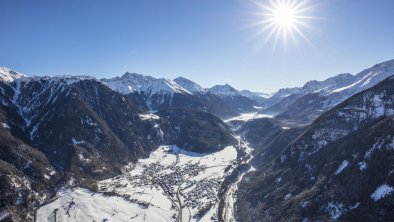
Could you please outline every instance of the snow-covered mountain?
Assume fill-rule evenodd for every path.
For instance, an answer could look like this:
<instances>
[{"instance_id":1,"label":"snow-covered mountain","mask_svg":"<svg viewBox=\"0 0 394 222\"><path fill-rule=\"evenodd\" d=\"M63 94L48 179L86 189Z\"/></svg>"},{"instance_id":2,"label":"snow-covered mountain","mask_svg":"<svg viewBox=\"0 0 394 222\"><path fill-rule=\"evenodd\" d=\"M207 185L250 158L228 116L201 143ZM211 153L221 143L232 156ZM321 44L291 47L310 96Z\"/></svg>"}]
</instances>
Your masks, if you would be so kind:
<instances>
[{"instance_id":1,"label":"snow-covered mountain","mask_svg":"<svg viewBox=\"0 0 394 222\"><path fill-rule=\"evenodd\" d=\"M284 98L293 95L297 94L304 95L312 93L317 93L324 96L329 96L332 94L337 94L352 95L365 89L369 88L374 85L378 83L388 77L394 74L394 60L390 60L376 65L361 72L355 75L352 75L348 73L345 73L334 76L322 81L313 80L306 83L303 87L285 88L278 90L278 92L274 93L272 97L277 99L278 98ZM335 103L339 103L341 101L331 101Z\"/></svg>"},{"instance_id":2,"label":"snow-covered mountain","mask_svg":"<svg viewBox=\"0 0 394 222\"><path fill-rule=\"evenodd\" d=\"M225 85L216 85L210 88L207 88L206 91L207 92L220 97L225 98L232 99L230 98L242 97L250 99L250 100L255 102L260 105L265 102L265 100L271 97L271 95L269 94L257 92L253 92L249 90L242 90L240 91L228 84L223 84Z\"/></svg>"},{"instance_id":3,"label":"snow-covered mountain","mask_svg":"<svg viewBox=\"0 0 394 222\"><path fill-rule=\"evenodd\" d=\"M25 75L14 71L8 68L4 67L0 67L0 80L6 82L12 82L17 79L19 79L23 77L25 77Z\"/></svg>"},{"instance_id":4,"label":"snow-covered mountain","mask_svg":"<svg viewBox=\"0 0 394 222\"><path fill-rule=\"evenodd\" d=\"M239 92L240 94L241 95L250 99L257 102L259 105L263 105L266 101L267 99L271 97L271 95L266 93L253 92L248 90L243 90Z\"/></svg>"},{"instance_id":5,"label":"snow-covered mountain","mask_svg":"<svg viewBox=\"0 0 394 222\"><path fill-rule=\"evenodd\" d=\"M190 80L183 77L178 77L173 81L176 83L180 86L187 90L189 92L193 94L200 94L205 93L206 90L202 87L196 83Z\"/></svg>"},{"instance_id":6,"label":"snow-covered mountain","mask_svg":"<svg viewBox=\"0 0 394 222\"><path fill-rule=\"evenodd\" d=\"M257 171L246 176L241 185L236 208L238 217L244 221L354 221L360 218L369 221L390 221L394 214L393 205L394 175L393 171L394 155L394 77L389 77L376 85L352 96L320 116L311 124L302 129L292 129L280 130L275 122L262 121L253 123L252 128L244 128L245 137L251 139L252 144L258 146L255 154L259 165ZM367 74L377 73L368 69Z\"/></svg>"},{"instance_id":7,"label":"snow-covered mountain","mask_svg":"<svg viewBox=\"0 0 394 222\"><path fill-rule=\"evenodd\" d=\"M180 86L174 81L162 78L157 79L150 76L145 76L140 74L132 73L126 73L121 77L116 77L109 79L102 79L101 81L103 82L112 89L119 92L123 94L129 94L134 92L143 93L148 95L161 94L168 94L173 95L174 93L185 94L191 94L186 89Z\"/></svg>"},{"instance_id":8,"label":"snow-covered mountain","mask_svg":"<svg viewBox=\"0 0 394 222\"><path fill-rule=\"evenodd\" d=\"M208 92L219 96L238 96L240 95L239 91L234 88L228 84L224 84L226 85L216 85L212 87L207 90Z\"/></svg>"},{"instance_id":9,"label":"snow-covered mountain","mask_svg":"<svg viewBox=\"0 0 394 222\"><path fill-rule=\"evenodd\" d=\"M394 74L394 60L390 60L376 65L363 71L356 75L346 74L340 74L322 81L317 81L315 80L307 82L303 87L287 88L280 90L267 100L265 104L268 108L262 111L264 113L275 114L279 117L286 119L290 118L294 120L295 119L303 118L299 120L304 123L308 123L320 114L328 109L333 107L351 96L375 85L390 76Z\"/></svg>"},{"instance_id":10,"label":"snow-covered mountain","mask_svg":"<svg viewBox=\"0 0 394 222\"><path fill-rule=\"evenodd\" d=\"M354 78L348 77L345 81L341 81L341 84L337 84L337 86L331 90L325 92L325 96L330 100L325 104L329 106L337 104L337 103L342 101L350 96L369 88L373 86L382 81L388 77L394 75L394 59L386 62L381 63L374 66L361 72L353 77Z\"/></svg>"},{"instance_id":11,"label":"snow-covered mountain","mask_svg":"<svg viewBox=\"0 0 394 222\"><path fill-rule=\"evenodd\" d=\"M161 78L157 79L150 76L144 76L140 74L130 73L126 73L121 77L117 77L110 79L101 79L102 82L112 89L125 95L136 93L142 97L143 103L152 111L164 110L170 107L191 107L213 113L219 117L226 118L245 112L253 110L256 103L255 99L244 96L238 91L229 85L220 86L216 86L206 89L194 82L183 77L179 77L173 80L165 79Z\"/></svg>"}]
</instances>

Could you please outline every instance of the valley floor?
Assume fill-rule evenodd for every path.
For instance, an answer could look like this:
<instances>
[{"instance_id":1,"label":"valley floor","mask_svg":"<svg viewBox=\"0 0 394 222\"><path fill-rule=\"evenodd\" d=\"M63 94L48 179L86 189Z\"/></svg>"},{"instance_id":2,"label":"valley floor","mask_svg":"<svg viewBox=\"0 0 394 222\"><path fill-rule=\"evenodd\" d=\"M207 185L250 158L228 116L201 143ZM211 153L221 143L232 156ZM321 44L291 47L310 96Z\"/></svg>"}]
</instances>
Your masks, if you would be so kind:
<instances>
[{"instance_id":1,"label":"valley floor","mask_svg":"<svg viewBox=\"0 0 394 222\"><path fill-rule=\"evenodd\" d=\"M226 222L234 222L236 221L235 210L235 203L237 199L237 195L238 187L239 184L242 180L245 174L247 173L255 170L256 169L249 164L253 157L252 154L253 149L244 141L242 140L240 136L237 136L238 142L239 142L238 147L245 151L246 155L242 157L241 162L241 164L245 164L250 166L251 167L247 170L243 171L238 177L235 183L233 183L228 186L224 196L223 219Z\"/></svg>"},{"instance_id":2,"label":"valley floor","mask_svg":"<svg viewBox=\"0 0 394 222\"><path fill-rule=\"evenodd\" d=\"M121 175L98 183L100 193L94 193L88 190L80 188L63 188L58 192L57 199L50 203L41 207L37 212L37 221L82 221L217 221L218 193L223 181L233 170L236 166L237 154L236 148L229 146L218 152L205 155L186 151L174 146L161 146L151 154L149 158L140 160L135 164L129 164ZM233 192L235 188L231 188L228 198L233 197Z\"/></svg>"}]
</instances>

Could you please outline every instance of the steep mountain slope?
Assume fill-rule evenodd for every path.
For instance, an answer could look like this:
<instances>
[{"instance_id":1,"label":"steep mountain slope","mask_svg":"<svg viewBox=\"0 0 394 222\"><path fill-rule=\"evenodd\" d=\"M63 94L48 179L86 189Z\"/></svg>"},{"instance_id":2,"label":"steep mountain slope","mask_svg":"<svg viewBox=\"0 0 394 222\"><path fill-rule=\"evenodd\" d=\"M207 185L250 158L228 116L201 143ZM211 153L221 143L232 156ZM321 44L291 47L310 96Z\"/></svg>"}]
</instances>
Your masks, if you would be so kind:
<instances>
[{"instance_id":1,"label":"steep mountain slope","mask_svg":"<svg viewBox=\"0 0 394 222\"><path fill-rule=\"evenodd\" d=\"M6 109L8 108L0 105L0 195L0 212L1 218L11 222L11 217L15 221L27 221L32 220L34 207L38 205L40 201L44 200L46 196L42 195L59 181L60 176L50 164L48 160L44 154L38 150L33 148L15 136L22 134L15 126L21 119L16 115L11 115L14 110Z\"/></svg>"},{"instance_id":2,"label":"steep mountain slope","mask_svg":"<svg viewBox=\"0 0 394 222\"><path fill-rule=\"evenodd\" d=\"M394 74L394 60L390 60L376 65L370 68L365 70L354 76L349 74L341 74L327 79L323 81L311 81L307 83L301 88L281 89L269 99L268 98L267 103L271 103L274 101L278 101L277 103L262 111L264 113L277 114L279 118L285 119L289 119L300 122L302 124L308 124L323 112L348 98L353 95L375 85L381 81Z\"/></svg>"},{"instance_id":3,"label":"steep mountain slope","mask_svg":"<svg viewBox=\"0 0 394 222\"><path fill-rule=\"evenodd\" d=\"M393 173L394 159L394 77L391 77L373 87L351 97L322 115L303 131L299 137L282 148L281 154L272 161L268 162L255 172L247 176L242 183L237 204L238 217L245 221L294 221L337 220L352 221L363 220L386 221L390 219L393 214L393 195L394 177Z\"/></svg>"},{"instance_id":4,"label":"steep mountain slope","mask_svg":"<svg viewBox=\"0 0 394 222\"><path fill-rule=\"evenodd\" d=\"M222 122L219 118L209 113L198 112L192 109L178 109L160 113L161 116L167 116L173 130L176 131L176 140L173 142L178 146L194 152L203 153L210 153L218 151L229 145L236 145L237 142L230 132L229 127Z\"/></svg>"},{"instance_id":5,"label":"steep mountain slope","mask_svg":"<svg viewBox=\"0 0 394 222\"><path fill-rule=\"evenodd\" d=\"M282 126L282 122L279 121L275 118L261 118L251 120L241 125L237 132L244 140L248 142L251 147L253 147L253 158L252 162L254 166L258 168L276 158L282 151L285 146L298 137L301 132L302 132L303 128L291 128Z\"/></svg>"},{"instance_id":6,"label":"steep mountain slope","mask_svg":"<svg viewBox=\"0 0 394 222\"><path fill-rule=\"evenodd\" d=\"M139 137L148 133L143 132L145 123L136 115L141 112L140 108L135 105L133 101L114 92L102 84L90 78L78 77L30 77L14 81L12 86L15 92L12 99L5 98L10 106L14 106L24 121L23 131L28 135L32 145L36 146L47 155L52 157L51 160L61 168L67 167L75 154L76 148L93 146L98 150L106 151L102 153L97 153L96 156L108 157L105 152L113 152L111 156L118 155L125 157L125 161L132 156L142 155L144 150L148 150L153 144ZM136 127L129 127L131 125Z\"/></svg>"},{"instance_id":7,"label":"steep mountain slope","mask_svg":"<svg viewBox=\"0 0 394 222\"><path fill-rule=\"evenodd\" d=\"M142 157L147 157L152 150L163 144L176 144L181 147L198 152L214 152L236 142L222 121L211 114L196 110L184 111L180 108L164 110L156 115L148 112L140 102L135 94L123 95L113 90L94 78L82 76L29 77L7 69L2 69L2 79L0 79L0 140L0 176L4 179L1 183L2 195L0 203L1 215L11 220L20 221L30 221L33 214L32 210L65 183L96 189L96 181L117 175L124 166L131 162L135 162ZM159 89L158 85L153 81L153 89ZM183 111L188 118L180 118ZM174 93L174 96L184 94Z\"/></svg>"}]
</instances>

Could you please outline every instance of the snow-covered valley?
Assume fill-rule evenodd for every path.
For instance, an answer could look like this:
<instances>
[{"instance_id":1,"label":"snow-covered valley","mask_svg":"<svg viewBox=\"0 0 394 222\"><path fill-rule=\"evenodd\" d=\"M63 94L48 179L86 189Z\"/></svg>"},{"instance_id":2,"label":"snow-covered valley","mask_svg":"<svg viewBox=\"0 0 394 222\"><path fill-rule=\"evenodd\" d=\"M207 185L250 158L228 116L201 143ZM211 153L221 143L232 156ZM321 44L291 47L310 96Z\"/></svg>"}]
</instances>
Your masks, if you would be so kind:
<instances>
[{"instance_id":1,"label":"snow-covered valley","mask_svg":"<svg viewBox=\"0 0 394 222\"><path fill-rule=\"evenodd\" d=\"M217 221L218 192L225 177L230 174L237 165L237 151L235 147L229 146L218 152L205 155L186 151L175 146L161 146L150 154L149 158L139 160L136 164L130 164L125 167L122 174L113 178L98 182L99 192L95 193L86 189L78 188L62 188L58 193L56 199L40 208L37 212L37 221L76 221L76 219L84 221L211 221Z\"/></svg>"}]
</instances>

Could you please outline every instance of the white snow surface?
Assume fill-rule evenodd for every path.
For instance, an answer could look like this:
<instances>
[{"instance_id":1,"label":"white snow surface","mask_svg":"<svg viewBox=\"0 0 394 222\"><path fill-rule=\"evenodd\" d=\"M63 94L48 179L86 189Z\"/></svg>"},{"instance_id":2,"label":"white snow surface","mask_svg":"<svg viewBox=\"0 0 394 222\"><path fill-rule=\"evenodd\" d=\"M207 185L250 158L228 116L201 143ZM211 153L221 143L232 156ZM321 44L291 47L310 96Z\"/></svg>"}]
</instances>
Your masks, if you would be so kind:
<instances>
[{"instance_id":1,"label":"white snow surface","mask_svg":"<svg viewBox=\"0 0 394 222\"><path fill-rule=\"evenodd\" d=\"M2 128L9 129L10 129L10 127L7 123L3 122L1 122L1 124Z\"/></svg>"},{"instance_id":2,"label":"white snow surface","mask_svg":"<svg viewBox=\"0 0 394 222\"><path fill-rule=\"evenodd\" d=\"M239 91L238 91L228 84L224 84L226 85L216 85L208 89L208 93L209 92L216 95L221 96L237 96L241 95Z\"/></svg>"},{"instance_id":3,"label":"white snow surface","mask_svg":"<svg viewBox=\"0 0 394 222\"><path fill-rule=\"evenodd\" d=\"M143 120L157 120L161 118L159 116L152 113L147 113L145 114L139 114L140 119Z\"/></svg>"},{"instance_id":4,"label":"white snow surface","mask_svg":"<svg viewBox=\"0 0 394 222\"><path fill-rule=\"evenodd\" d=\"M334 202L329 202L327 205L326 209L331 219L335 220L339 218L344 212L344 205L342 203Z\"/></svg>"},{"instance_id":5,"label":"white snow surface","mask_svg":"<svg viewBox=\"0 0 394 222\"><path fill-rule=\"evenodd\" d=\"M72 139L72 143L75 145L82 144L86 142L84 141L78 141L77 139L73 138Z\"/></svg>"},{"instance_id":6,"label":"white snow surface","mask_svg":"<svg viewBox=\"0 0 394 222\"><path fill-rule=\"evenodd\" d=\"M337 169L335 173L335 175L338 175L339 174L348 166L349 162L348 160L344 160Z\"/></svg>"},{"instance_id":7,"label":"white snow surface","mask_svg":"<svg viewBox=\"0 0 394 222\"><path fill-rule=\"evenodd\" d=\"M268 118L273 118L273 116L271 115L263 114L256 112L250 112L248 113L243 113L238 116L232 117L228 119L224 120L224 122L239 121L247 122L247 121L255 119Z\"/></svg>"},{"instance_id":8,"label":"white snow surface","mask_svg":"<svg viewBox=\"0 0 394 222\"><path fill-rule=\"evenodd\" d=\"M377 201L390 195L391 195L394 189L393 187L386 184L382 184L384 185L379 186L371 195L370 197L375 201Z\"/></svg>"},{"instance_id":9,"label":"white snow surface","mask_svg":"<svg viewBox=\"0 0 394 222\"><path fill-rule=\"evenodd\" d=\"M331 107L343 101L353 95L377 84L390 76L394 75L394 60L390 60L376 65L357 74L358 75L353 75L346 73L337 75L321 81L313 80L306 83L303 87L285 88L281 89L272 95L271 99L279 99L293 95L305 95L311 93L318 93L326 99L325 103L325 107Z\"/></svg>"},{"instance_id":10,"label":"white snow surface","mask_svg":"<svg viewBox=\"0 0 394 222\"><path fill-rule=\"evenodd\" d=\"M192 81L182 77L177 77L179 78L174 79L174 83L175 82L180 86L187 90L189 92L193 94L200 94L205 92L205 89L196 83Z\"/></svg>"},{"instance_id":11,"label":"white snow surface","mask_svg":"<svg viewBox=\"0 0 394 222\"><path fill-rule=\"evenodd\" d=\"M56 212L57 221L73 221L77 219L81 221L102 221L106 219L110 221L177 221L181 218L181 221L208 221L217 214L219 188L224 179L233 170L233 163L238 156L235 147L229 146L218 152L206 155L187 151L175 146L161 146L150 154L149 158L139 160L135 165L131 163L125 167L121 175L98 183L99 193L94 193L88 190L80 188L65 188L59 191L57 199L41 207L37 214L37 221L53 221ZM200 218L193 217L203 208L207 208L206 213ZM102 192L112 192L118 196L105 196ZM228 166L230 170L225 170Z\"/></svg>"},{"instance_id":12,"label":"white snow surface","mask_svg":"<svg viewBox=\"0 0 394 222\"><path fill-rule=\"evenodd\" d=\"M167 217L165 217L165 210L156 207L155 210L146 210L142 208L137 204L133 204L123 197L109 196L99 193L95 193L86 189L79 188L71 189L63 188L57 194L57 199L53 202L40 208L37 213L37 221L142 221L143 216L148 221L169 221ZM140 218L140 220L134 219L136 218Z\"/></svg>"},{"instance_id":13,"label":"white snow surface","mask_svg":"<svg viewBox=\"0 0 394 222\"><path fill-rule=\"evenodd\" d=\"M8 82L6 83L12 82L23 77L26 77L26 75L16 72L8 68L4 67L0 67L0 81Z\"/></svg>"},{"instance_id":14,"label":"white snow surface","mask_svg":"<svg viewBox=\"0 0 394 222\"><path fill-rule=\"evenodd\" d=\"M361 171L364 171L367 167L367 165L365 161L360 162L358 163L359 167L360 172Z\"/></svg>"}]
</instances>

